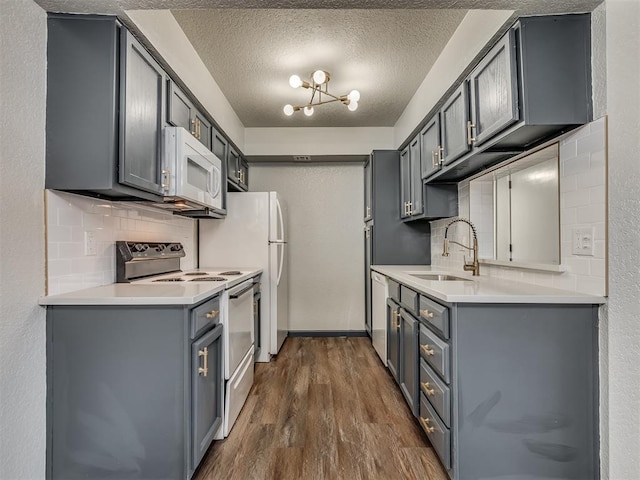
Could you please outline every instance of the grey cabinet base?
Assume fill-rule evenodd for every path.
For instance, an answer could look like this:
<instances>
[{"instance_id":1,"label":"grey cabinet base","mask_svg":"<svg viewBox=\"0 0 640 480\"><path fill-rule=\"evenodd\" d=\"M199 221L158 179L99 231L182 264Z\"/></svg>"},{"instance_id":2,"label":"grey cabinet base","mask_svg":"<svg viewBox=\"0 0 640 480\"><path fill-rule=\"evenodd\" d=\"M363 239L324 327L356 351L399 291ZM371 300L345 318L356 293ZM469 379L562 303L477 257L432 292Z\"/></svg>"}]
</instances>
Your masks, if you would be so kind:
<instances>
[{"instance_id":1,"label":"grey cabinet base","mask_svg":"<svg viewBox=\"0 0 640 480\"><path fill-rule=\"evenodd\" d=\"M188 309L183 307L152 306L136 307L54 306L47 309L47 479L72 479L77 478L100 479L185 480L191 477L197 466L194 462L191 430L191 346Z\"/></svg>"}]
</instances>

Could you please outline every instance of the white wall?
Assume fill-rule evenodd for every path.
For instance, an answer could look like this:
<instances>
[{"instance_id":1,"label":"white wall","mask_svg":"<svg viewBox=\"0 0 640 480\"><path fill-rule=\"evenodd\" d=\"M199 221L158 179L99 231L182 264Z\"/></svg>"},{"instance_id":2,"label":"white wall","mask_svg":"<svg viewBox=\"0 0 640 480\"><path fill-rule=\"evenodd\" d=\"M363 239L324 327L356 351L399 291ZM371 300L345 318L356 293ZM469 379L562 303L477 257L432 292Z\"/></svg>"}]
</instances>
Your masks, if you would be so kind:
<instances>
[{"instance_id":1,"label":"white wall","mask_svg":"<svg viewBox=\"0 0 640 480\"><path fill-rule=\"evenodd\" d=\"M115 264L115 244L116 240L178 242L183 244L186 255L180 261L183 270L195 268L197 244L195 220L133 203L112 202L55 191L47 191L46 219L47 225L47 264L48 294L51 295L113 283L116 279ZM97 255L86 256L84 251L84 232L93 232L96 238Z\"/></svg>"},{"instance_id":2,"label":"white wall","mask_svg":"<svg viewBox=\"0 0 640 480\"><path fill-rule=\"evenodd\" d=\"M488 10L470 10L460 24L414 95L394 127L394 148L398 148L450 87L498 30L510 19L514 11Z\"/></svg>"},{"instance_id":3,"label":"white wall","mask_svg":"<svg viewBox=\"0 0 640 480\"><path fill-rule=\"evenodd\" d=\"M0 478L32 480L45 477L45 310L37 305L37 300L44 292L44 216L43 199L45 128L45 80L46 17L43 10L33 3L22 0L3 0L0 15L0 181Z\"/></svg>"},{"instance_id":4,"label":"white wall","mask_svg":"<svg viewBox=\"0 0 640 480\"><path fill-rule=\"evenodd\" d=\"M126 13L181 79L234 143L244 152L244 126L208 70L169 10L131 10Z\"/></svg>"},{"instance_id":5,"label":"white wall","mask_svg":"<svg viewBox=\"0 0 640 480\"><path fill-rule=\"evenodd\" d=\"M278 191L288 205L289 271L289 330L364 330L364 238L362 221L363 211L363 164L316 164L296 165L274 164L251 164L251 191Z\"/></svg>"},{"instance_id":6,"label":"white wall","mask_svg":"<svg viewBox=\"0 0 640 480\"><path fill-rule=\"evenodd\" d=\"M245 128L245 155L369 155L373 149L394 149L394 130L390 127L319 127L315 128L299 127L280 127L276 128Z\"/></svg>"},{"instance_id":7,"label":"white wall","mask_svg":"<svg viewBox=\"0 0 640 480\"><path fill-rule=\"evenodd\" d=\"M609 116L609 227L610 249L609 262L610 292L608 308L608 323L601 324L601 328L608 337L607 354L602 356L601 372L602 380L608 384L609 398L605 398L601 409L608 431L603 431L603 465L609 466L608 479L640 479L640 242L640 195L637 190L640 183L640 125L638 114L640 107L640 2L633 0L606 0L606 20L607 112Z\"/></svg>"}]
</instances>

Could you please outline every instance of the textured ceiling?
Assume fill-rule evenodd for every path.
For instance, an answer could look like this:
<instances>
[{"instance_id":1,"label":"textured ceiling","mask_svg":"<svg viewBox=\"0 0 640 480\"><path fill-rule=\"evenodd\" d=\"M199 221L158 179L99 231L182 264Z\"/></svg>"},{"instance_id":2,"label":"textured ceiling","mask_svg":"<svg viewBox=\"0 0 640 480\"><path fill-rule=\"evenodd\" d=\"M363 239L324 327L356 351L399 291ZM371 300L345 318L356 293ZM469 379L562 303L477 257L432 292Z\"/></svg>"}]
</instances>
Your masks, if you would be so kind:
<instances>
[{"instance_id":1,"label":"textured ceiling","mask_svg":"<svg viewBox=\"0 0 640 480\"><path fill-rule=\"evenodd\" d=\"M393 126L465 14L464 10L303 10L217 9L180 11L172 12L245 126ZM336 95L346 95L351 89L358 89L361 94L358 111L352 112L338 102L317 107L312 118L298 112L289 118L281 110L285 104L304 105L310 100L310 91L302 88L294 89L288 85L289 76L295 73L304 79L315 69L323 69L331 73L328 91Z\"/></svg>"},{"instance_id":2,"label":"textured ceiling","mask_svg":"<svg viewBox=\"0 0 640 480\"><path fill-rule=\"evenodd\" d=\"M34 0L47 11L117 14L131 27L136 28L128 19L126 10L170 9L245 126L393 126L468 9L514 9L518 15L592 11L602 0L331 0L320 2L316 0ZM305 117L300 111L287 118L281 111L286 103L305 104L310 96L308 90L289 88L288 79L293 72L304 78L318 67L332 73L329 92L343 95L355 88L363 94L356 113L337 103L318 107L312 117Z\"/></svg>"}]
</instances>

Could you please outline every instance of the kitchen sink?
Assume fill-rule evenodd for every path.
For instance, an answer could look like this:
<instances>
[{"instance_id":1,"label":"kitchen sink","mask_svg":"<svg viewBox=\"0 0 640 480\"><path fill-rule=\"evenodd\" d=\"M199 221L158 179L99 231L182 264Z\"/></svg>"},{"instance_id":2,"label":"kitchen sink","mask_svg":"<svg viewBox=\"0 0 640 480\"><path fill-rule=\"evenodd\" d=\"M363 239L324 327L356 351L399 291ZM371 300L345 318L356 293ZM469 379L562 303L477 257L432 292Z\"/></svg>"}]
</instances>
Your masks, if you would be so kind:
<instances>
[{"instance_id":1,"label":"kitchen sink","mask_svg":"<svg viewBox=\"0 0 640 480\"><path fill-rule=\"evenodd\" d=\"M409 275L423 280L440 281L471 281L470 279L443 274L418 274L410 273Z\"/></svg>"}]
</instances>

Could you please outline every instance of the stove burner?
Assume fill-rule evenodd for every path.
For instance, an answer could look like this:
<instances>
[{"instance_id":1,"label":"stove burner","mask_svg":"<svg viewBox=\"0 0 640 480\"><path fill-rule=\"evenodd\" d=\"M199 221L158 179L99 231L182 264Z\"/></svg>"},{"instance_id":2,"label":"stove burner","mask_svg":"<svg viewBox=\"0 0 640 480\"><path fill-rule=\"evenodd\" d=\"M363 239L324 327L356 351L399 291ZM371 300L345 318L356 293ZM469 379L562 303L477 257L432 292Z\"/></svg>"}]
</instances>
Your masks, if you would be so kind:
<instances>
[{"instance_id":1,"label":"stove burner","mask_svg":"<svg viewBox=\"0 0 640 480\"><path fill-rule=\"evenodd\" d=\"M222 272L218 275L225 275L229 276L240 275L242 274L242 272L235 270L234 271L230 271Z\"/></svg>"},{"instance_id":2,"label":"stove burner","mask_svg":"<svg viewBox=\"0 0 640 480\"><path fill-rule=\"evenodd\" d=\"M165 279L158 279L152 281L154 282L180 282L185 281L181 278L167 278Z\"/></svg>"},{"instance_id":3,"label":"stove burner","mask_svg":"<svg viewBox=\"0 0 640 480\"><path fill-rule=\"evenodd\" d=\"M189 280L191 281L226 281L226 279L222 277L215 277L208 276L204 277L200 277Z\"/></svg>"},{"instance_id":4,"label":"stove burner","mask_svg":"<svg viewBox=\"0 0 640 480\"><path fill-rule=\"evenodd\" d=\"M208 273L204 272L189 272L182 274L185 276L204 276L209 275Z\"/></svg>"}]
</instances>

